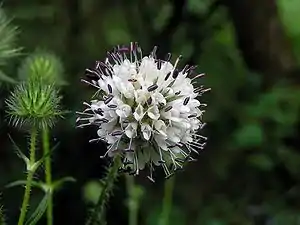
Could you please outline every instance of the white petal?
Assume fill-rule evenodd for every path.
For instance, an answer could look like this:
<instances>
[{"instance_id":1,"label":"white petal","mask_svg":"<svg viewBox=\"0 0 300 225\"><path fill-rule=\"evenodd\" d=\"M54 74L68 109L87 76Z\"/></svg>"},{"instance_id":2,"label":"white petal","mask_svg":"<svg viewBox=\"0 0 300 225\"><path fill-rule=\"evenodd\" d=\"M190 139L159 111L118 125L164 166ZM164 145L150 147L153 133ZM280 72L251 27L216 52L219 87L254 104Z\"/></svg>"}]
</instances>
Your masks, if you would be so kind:
<instances>
[{"instance_id":1,"label":"white petal","mask_svg":"<svg viewBox=\"0 0 300 225\"><path fill-rule=\"evenodd\" d=\"M149 140L151 136L152 130L151 126L148 124L142 124L141 126L141 130L142 134L145 139L146 140L148 141Z\"/></svg>"},{"instance_id":2,"label":"white petal","mask_svg":"<svg viewBox=\"0 0 300 225\"><path fill-rule=\"evenodd\" d=\"M137 123L133 122L134 123L129 123L125 129L125 133L128 138L134 138L136 136L137 132L136 129L137 131Z\"/></svg>"},{"instance_id":3,"label":"white petal","mask_svg":"<svg viewBox=\"0 0 300 225\"><path fill-rule=\"evenodd\" d=\"M166 142L162 137L161 135L154 135L154 138L158 146L162 149L166 151L168 150L168 147Z\"/></svg>"},{"instance_id":4,"label":"white petal","mask_svg":"<svg viewBox=\"0 0 300 225\"><path fill-rule=\"evenodd\" d=\"M129 105L125 104L124 104L120 106L119 109L116 110L116 114L121 118L127 118L131 113L131 107Z\"/></svg>"},{"instance_id":5,"label":"white petal","mask_svg":"<svg viewBox=\"0 0 300 225\"><path fill-rule=\"evenodd\" d=\"M142 120L142 117L143 119L145 112L144 114L144 110L143 107L140 103L135 110L134 114L133 114L136 121L138 121Z\"/></svg>"},{"instance_id":6,"label":"white petal","mask_svg":"<svg viewBox=\"0 0 300 225\"><path fill-rule=\"evenodd\" d=\"M154 126L157 131L166 138L167 136L166 131L166 127L165 123L161 120L157 120L156 122L155 120Z\"/></svg>"},{"instance_id":7,"label":"white petal","mask_svg":"<svg viewBox=\"0 0 300 225\"><path fill-rule=\"evenodd\" d=\"M157 103L163 103L161 104L166 105L166 99L165 98L161 93L157 92L152 95L153 97L153 101Z\"/></svg>"},{"instance_id":8,"label":"white petal","mask_svg":"<svg viewBox=\"0 0 300 225\"><path fill-rule=\"evenodd\" d=\"M157 106L153 106L149 108L147 112L147 113L150 118L154 120L158 120L160 116L160 113Z\"/></svg>"}]
</instances>

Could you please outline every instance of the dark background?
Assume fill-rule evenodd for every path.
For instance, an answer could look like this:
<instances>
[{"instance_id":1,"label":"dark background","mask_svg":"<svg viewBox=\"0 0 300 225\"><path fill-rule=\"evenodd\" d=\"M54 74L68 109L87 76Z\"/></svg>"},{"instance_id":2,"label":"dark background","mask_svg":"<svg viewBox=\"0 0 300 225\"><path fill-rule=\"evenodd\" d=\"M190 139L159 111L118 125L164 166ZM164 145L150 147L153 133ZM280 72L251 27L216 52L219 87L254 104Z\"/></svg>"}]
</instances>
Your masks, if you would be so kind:
<instances>
[{"instance_id":1,"label":"dark background","mask_svg":"<svg viewBox=\"0 0 300 225\"><path fill-rule=\"evenodd\" d=\"M82 111L82 102L90 97L94 90L79 82L86 67L92 65L94 60L102 59L114 45L137 41L141 44L146 55L156 44L159 48L158 54L162 56L171 51L175 57L182 53L185 63L199 65L198 72L207 74L202 82L213 89L202 100L208 103L205 119L207 123L204 133L209 137L207 147L198 157L198 162L188 165L185 170L176 176L174 204L170 224L175 225L295 225L300 224L300 141L299 137L300 79L299 65L300 57L300 0L294 0L176 0L172 1L162 0L108 0L6 0L3 5L9 15L14 18L13 23L21 28L17 44L24 47L23 51L29 53L39 47L49 50L58 55L64 64L66 73L60 79L67 81L69 85L61 87L64 98L64 108L73 111L52 130L51 144L61 143L53 156L53 168L54 178L73 176L78 182L66 184L55 196L55 225L83 225L87 210L86 197L84 190L88 182L101 178L106 161L98 158L105 151L104 146L88 143L96 134L94 129L75 129L75 111ZM25 150L28 135L8 126L4 116L4 100L12 87L1 86L0 97L0 187L4 187L7 183L24 178L24 166L13 150L7 134L10 133L16 142ZM137 179L144 189L140 211L140 224L156 225L159 216L163 191L163 177L158 174L156 184L152 183L142 176ZM108 225L127 224L126 192L123 178L119 180L114 195L109 205ZM2 199L9 224L15 224L21 203L23 189L19 187L4 189ZM14 77L23 55L10 64L10 76ZM41 199L42 193L38 190L33 190L32 207ZM96 192L93 188L88 193L92 195ZM38 178L44 178L40 171Z\"/></svg>"}]
</instances>

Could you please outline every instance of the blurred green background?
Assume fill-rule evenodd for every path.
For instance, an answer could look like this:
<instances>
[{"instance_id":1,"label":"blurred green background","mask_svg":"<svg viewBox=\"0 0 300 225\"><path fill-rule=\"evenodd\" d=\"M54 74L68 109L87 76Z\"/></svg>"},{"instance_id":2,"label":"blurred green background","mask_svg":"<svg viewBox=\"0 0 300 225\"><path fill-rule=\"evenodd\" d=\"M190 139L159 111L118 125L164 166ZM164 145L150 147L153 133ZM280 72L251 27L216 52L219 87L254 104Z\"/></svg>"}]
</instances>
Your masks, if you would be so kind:
<instances>
[{"instance_id":1,"label":"blurred green background","mask_svg":"<svg viewBox=\"0 0 300 225\"><path fill-rule=\"evenodd\" d=\"M209 137L206 149L201 152L196 163L189 164L184 171L177 174L170 225L300 225L300 37L300 0L172 0L109 0L6 0L3 4L4 9L13 19L13 24L19 26L18 45L23 46L23 55L13 60L4 70L15 79L21 59L38 47L56 54L65 65L64 76L60 78L69 84L62 87L65 108L73 111L52 130L51 144L60 143L53 156L54 178L73 176L78 182L68 184L55 195L54 216L56 225L82 225L87 212L87 198L92 198L97 193L98 185L86 185L102 177L107 162L98 158L105 150L103 145L87 143L97 134L91 129L75 129L75 111L82 111L82 102L90 97L93 90L80 82L86 67L91 66L95 60L103 59L106 51L116 45L138 40L146 54L157 44L160 57L171 51L175 57L182 53L184 63L199 65L198 72L207 74L201 82L212 89L202 101L209 103L204 120L208 123L203 133ZM7 133L25 150L27 145L24 133L8 126L5 120L4 101L13 86L2 84L0 88L0 187L4 187L7 183L24 178L24 166L13 150ZM154 185L142 175L137 179L145 194L141 196L140 225L157 225L163 193L163 176L158 175ZM124 180L120 178L108 210L108 225L127 224L126 192ZM11 189L2 189L2 199L9 224L15 224L19 212L23 189L16 187ZM42 194L39 190L33 190L32 206L40 201ZM36 176L42 179L43 174Z\"/></svg>"}]
</instances>

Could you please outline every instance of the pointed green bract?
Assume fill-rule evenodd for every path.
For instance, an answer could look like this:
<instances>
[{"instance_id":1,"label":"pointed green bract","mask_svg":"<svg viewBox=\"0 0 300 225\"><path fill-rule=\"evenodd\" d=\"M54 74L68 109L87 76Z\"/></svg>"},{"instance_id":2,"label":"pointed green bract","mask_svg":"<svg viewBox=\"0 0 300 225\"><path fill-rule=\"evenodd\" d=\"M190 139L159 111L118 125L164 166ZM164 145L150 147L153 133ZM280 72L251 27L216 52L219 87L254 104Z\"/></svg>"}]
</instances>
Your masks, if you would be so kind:
<instances>
[{"instance_id":1,"label":"pointed green bract","mask_svg":"<svg viewBox=\"0 0 300 225\"><path fill-rule=\"evenodd\" d=\"M34 77L29 80L18 85L6 101L7 108L7 112L10 117L10 122L15 126L30 127L34 126L40 129L47 127L52 127L58 118L62 116L64 112L61 110L60 105L61 97L56 89L54 85L48 84L44 84L42 80L38 78Z\"/></svg>"}]
</instances>

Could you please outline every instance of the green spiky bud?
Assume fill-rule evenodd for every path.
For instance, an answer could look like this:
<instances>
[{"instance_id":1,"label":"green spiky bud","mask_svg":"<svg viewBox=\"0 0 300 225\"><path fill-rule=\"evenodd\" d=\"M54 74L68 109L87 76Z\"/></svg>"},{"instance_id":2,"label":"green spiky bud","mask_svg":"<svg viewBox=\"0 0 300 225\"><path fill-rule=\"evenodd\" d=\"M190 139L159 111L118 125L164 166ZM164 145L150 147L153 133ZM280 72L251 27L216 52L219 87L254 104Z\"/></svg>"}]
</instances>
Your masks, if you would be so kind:
<instances>
[{"instance_id":1,"label":"green spiky bud","mask_svg":"<svg viewBox=\"0 0 300 225\"><path fill-rule=\"evenodd\" d=\"M35 52L30 55L24 60L19 69L18 74L20 80L26 80L31 78L32 77L37 77L42 79L46 83L54 83L57 85L65 85L66 83L63 79L62 77L64 73L64 69L61 61L55 54L42 50L36 50Z\"/></svg>"},{"instance_id":2,"label":"green spiky bud","mask_svg":"<svg viewBox=\"0 0 300 225\"><path fill-rule=\"evenodd\" d=\"M55 123L59 117L62 117L64 112L61 110L60 105L61 97L53 84L46 84L40 79L35 77L19 84L11 94L9 98L6 100L7 108L7 112L10 117L10 122L15 126L20 126L28 128L34 126L40 129L47 127L52 127Z\"/></svg>"}]
</instances>

